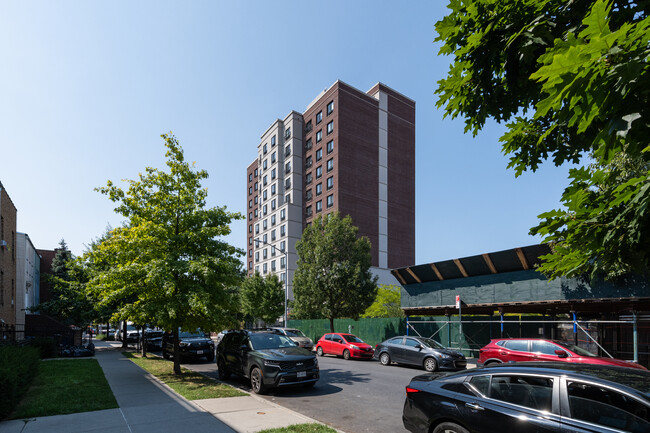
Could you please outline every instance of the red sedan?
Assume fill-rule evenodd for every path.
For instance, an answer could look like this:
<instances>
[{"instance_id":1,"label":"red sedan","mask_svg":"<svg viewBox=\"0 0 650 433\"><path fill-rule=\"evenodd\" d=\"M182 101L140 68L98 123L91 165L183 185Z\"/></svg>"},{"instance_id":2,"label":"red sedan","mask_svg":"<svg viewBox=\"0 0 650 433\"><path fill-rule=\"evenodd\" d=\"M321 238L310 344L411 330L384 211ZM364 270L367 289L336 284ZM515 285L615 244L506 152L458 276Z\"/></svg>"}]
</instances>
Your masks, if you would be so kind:
<instances>
[{"instance_id":1,"label":"red sedan","mask_svg":"<svg viewBox=\"0 0 650 433\"><path fill-rule=\"evenodd\" d=\"M316 344L316 351L319 356L326 354L341 356L345 359L355 358L370 359L374 356L374 350L371 346L352 334L334 333L329 333L322 336Z\"/></svg>"},{"instance_id":2,"label":"red sedan","mask_svg":"<svg viewBox=\"0 0 650 433\"><path fill-rule=\"evenodd\" d=\"M606 365L620 366L644 369L646 368L634 362L599 356L568 342L544 339L511 338L513 339L494 339L480 350L479 354L478 365L487 365L506 362L545 361L560 361L574 363L582 363Z\"/></svg>"}]
</instances>

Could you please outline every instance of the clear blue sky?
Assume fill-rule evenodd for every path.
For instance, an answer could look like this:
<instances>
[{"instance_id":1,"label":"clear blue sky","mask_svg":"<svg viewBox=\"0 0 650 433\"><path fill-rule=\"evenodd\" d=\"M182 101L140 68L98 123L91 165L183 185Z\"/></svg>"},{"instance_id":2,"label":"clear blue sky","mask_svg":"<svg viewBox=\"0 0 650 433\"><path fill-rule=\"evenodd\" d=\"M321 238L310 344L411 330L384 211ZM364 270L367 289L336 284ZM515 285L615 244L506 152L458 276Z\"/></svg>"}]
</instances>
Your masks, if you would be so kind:
<instances>
[{"instance_id":1,"label":"clear blue sky","mask_svg":"<svg viewBox=\"0 0 650 433\"><path fill-rule=\"evenodd\" d=\"M46 1L3 2L0 12L0 179L18 209L18 231L28 233L37 248L53 249L63 237L75 254L81 254L88 242L102 233L107 225L121 224L110 200L92 189L112 180L135 178L146 166L164 167L164 146L159 134L172 130L180 140L187 158L208 171L208 205L226 205L232 211L246 212L246 167L255 157L259 137L275 119L284 117L291 110L303 111L319 92L338 79L365 91L379 80L416 101L416 259L418 263L455 258L532 244L540 240L527 235L540 213L556 207L569 170L548 164L538 171L516 179L497 143L504 127L490 124L476 139L463 133L463 120L444 119L435 105L436 82L445 76L450 59L438 56L434 25L445 13L444 1L199 1L103 1ZM243 248L246 241L244 220L233 224L229 242Z\"/></svg>"}]
</instances>

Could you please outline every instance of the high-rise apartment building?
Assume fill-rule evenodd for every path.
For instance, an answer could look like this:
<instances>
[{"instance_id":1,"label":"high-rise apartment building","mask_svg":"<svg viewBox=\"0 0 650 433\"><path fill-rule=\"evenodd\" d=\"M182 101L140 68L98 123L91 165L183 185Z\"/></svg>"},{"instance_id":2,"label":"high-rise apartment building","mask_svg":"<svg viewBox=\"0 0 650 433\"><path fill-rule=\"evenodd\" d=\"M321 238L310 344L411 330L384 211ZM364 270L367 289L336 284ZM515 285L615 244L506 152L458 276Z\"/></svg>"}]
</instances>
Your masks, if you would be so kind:
<instances>
[{"instance_id":1,"label":"high-rise apartment building","mask_svg":"<svg viewBox=\"0 0 650 433\"><path fill-rule=\"evenodd\" d=\"M292 281L297 261L295 245L305 227L318 217L338 210L342 216L350 215L360 234L369 238L372 245L372 265L379 270L407 266L415 263L415 102L379 82L365 93L338 80L314 100L303 113L293 111L282 120L278 119L261 136L256 159L247 169L248 226L247 241L247 268L249 276L258 270L260 274L277 273L282 281L287 281L287 296L292 300Z\"/></svg>"}]
</instances>

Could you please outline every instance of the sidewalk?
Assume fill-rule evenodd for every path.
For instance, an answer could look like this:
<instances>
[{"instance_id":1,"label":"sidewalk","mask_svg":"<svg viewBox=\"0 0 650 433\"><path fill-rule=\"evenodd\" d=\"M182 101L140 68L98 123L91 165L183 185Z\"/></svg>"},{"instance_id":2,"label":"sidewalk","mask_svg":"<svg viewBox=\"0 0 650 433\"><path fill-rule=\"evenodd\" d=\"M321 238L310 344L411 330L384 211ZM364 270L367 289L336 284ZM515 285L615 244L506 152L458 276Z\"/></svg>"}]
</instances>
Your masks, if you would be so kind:
<instances>
[{"instance_id":1,"label":"sidewalk","mask_svg":"<svg viewBox=\"0 0 650 433\"><path fill-rule=\"evenodd\" d=\"M107 380L116 398L119 408L100 411L0 422L0 433L98 432L117 433L160 433L186 431L208 431L218 433L253 433L269 428L284 427L295 424L318 422L300 414L251 395L248 396L187 401L123 356L119 351L104 350L112 346L110 343L97 342L96 358L104 371Z\"/></svg>"}]
</instances>

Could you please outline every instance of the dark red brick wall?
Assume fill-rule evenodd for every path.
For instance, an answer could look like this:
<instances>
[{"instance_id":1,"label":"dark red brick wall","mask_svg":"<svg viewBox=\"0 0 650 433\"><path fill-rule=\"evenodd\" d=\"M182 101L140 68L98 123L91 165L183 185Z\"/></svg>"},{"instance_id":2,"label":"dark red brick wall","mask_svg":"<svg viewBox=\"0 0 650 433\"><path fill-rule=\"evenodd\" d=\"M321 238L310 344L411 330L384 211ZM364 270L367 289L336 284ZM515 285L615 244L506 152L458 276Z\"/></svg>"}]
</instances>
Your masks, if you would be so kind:
<instances>
[{"instance_id":1,"label":"dark red brick wall","mask_svg":"<svg viewBox=\"0 0 650 433\"><path fill-rule=\"evenodd\" d=\"M254 211L259 207L254 203L259 194L259 187L257 192L254 187L258 181L258 177L255 176L255 170L258 169L259 163L257 157L254 162L249 165L247 169L246 186L246 214L247 222L246 231L247 235L246 250L246 270L248 275L252 275L254 271L254 252L252 257L249 257L249 250L254 249L252 244L255 234L255 225L259 218L260 217L255 217ZM253 206L249 208L249 200L252 200ZM249 269L249 263L253 262L252 269ZM252 193L249 195L249 188L253 188ZM248 231L250 225L252 228L252 233ZM253 214L251 219L250 213Z\"/></svg>"}]
</instances>

